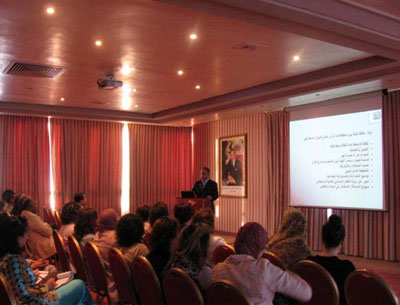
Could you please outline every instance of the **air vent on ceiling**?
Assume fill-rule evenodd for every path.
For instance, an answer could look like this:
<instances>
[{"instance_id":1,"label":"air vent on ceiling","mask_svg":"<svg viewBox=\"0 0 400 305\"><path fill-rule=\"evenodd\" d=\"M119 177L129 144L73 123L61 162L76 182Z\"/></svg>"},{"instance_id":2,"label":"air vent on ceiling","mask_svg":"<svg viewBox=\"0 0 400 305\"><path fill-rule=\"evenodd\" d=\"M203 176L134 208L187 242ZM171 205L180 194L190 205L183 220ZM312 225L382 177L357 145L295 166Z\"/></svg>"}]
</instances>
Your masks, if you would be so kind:
<instances>
[{"instance_id":1,"label":"air vent on ceiling","mask_svg":"<svg viewBox=\"0 0 400 305\"><path fill-rule=\"evenodd\" d=\"M26 76L46 78L54 78L58 76L64 72L66 68L46 65L42 65L32 64L26 63L12 62L2 73L15 75L20 76Z\"/></svg>"}]
</instances>

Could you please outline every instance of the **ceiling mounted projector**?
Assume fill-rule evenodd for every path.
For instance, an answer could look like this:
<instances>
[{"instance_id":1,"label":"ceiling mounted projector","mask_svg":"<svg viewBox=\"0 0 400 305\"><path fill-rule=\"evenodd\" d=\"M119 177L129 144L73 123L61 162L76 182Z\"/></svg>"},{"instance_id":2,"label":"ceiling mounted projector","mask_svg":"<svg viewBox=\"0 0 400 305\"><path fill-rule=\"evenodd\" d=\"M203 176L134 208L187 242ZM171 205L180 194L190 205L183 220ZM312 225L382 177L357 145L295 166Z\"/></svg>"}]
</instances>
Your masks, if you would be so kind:
<instances>
[{"instance_id":1,"label":"ceiling mounted projector","mask_svg":"<svg viewBox=\"0 0 400 305\"><path fill-rule=\"evenodd\" d=\"M114 80L114 75L112 74L107 74L107 79L98 79L97 82L99 89L111 90L119 88L123 86L123 82L118 80Z\"/></svg>"}]
</instances>

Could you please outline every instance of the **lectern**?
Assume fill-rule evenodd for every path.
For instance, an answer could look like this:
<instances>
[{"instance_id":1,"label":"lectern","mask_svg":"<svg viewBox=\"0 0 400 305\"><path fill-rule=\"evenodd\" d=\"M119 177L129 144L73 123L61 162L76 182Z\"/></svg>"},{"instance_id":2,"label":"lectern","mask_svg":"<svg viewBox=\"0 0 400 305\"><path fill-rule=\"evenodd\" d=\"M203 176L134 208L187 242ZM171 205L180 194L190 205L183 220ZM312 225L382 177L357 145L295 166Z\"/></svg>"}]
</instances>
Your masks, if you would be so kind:
<instances>
[{"instance_id":1,"label":"lectern","mask_svg":"<svg viewBox=\"0 0 400 305\"><path fill-rule=\"evenodd\" d=\"M186 198L178 197L177 196L176 201L177 204L182 203L188 203L192 205L194 207L195 211L199 210L203 208L210 208L212 211L212 207L211 200L207 198Z\"/></svg>"}]
</instances>

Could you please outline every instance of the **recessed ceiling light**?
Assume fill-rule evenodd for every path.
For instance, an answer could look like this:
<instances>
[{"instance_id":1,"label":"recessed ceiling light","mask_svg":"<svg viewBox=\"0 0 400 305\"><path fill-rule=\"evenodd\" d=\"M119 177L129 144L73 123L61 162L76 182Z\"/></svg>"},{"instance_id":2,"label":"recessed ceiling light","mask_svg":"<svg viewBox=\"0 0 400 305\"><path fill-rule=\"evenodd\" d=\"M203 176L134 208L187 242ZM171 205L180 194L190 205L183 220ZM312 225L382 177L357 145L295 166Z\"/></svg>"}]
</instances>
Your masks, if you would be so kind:
<instances>
[{"instance_id":1,"label":"recessed ceiling light","mask_svg":"<svg viewBox=\"0 0 400 305\"><path fill-rule=\"evenodd\" d=\"M63 98L62 96L60 99L61 102L64 102L65 100L64 96Z\"/></svg>"},{"instance_id":2,"label":"recessed ceiling light","mask_svg":"<svg viewBox=\"0 0 400 305\"><path fill-rule=\"evenodd\" d=\"M136 104L133 106L136 108L138 108L138 105Z\"/></svg>"},{"instance_id":3,"label":"recessed ceiling light","mask_svg":"<svg viewBox=\"0 0 400 305\"><path fill-rule=\"evenodd\" d=\"M136 92L137 90L138 89L135 88L131 89L131 92Z\"/></svg>"},{"instance_id":4,"label":"recessed ceiling light","mask_svg":"<svg viewBox=\"0 0 400 305\"><path fill-rule=\"evenodd\" d=\"M102 46L102 41L98 40L96 40L95 43L95 45L99 47Z\"/></svg>"},{"instance_id":5,"label":"recessed ceiling light","mask_svg":"<svg viewBox=\"0 0 400 305\"><path fill-rule=\"evenodd\" d=\"M200 85L196 85L195 89L196 88L198 90L202 87Z\"/></svg>"},{"instance_id":6,"label":"recessed ceiling light","mask_svg":"<svg viewBox=\"0 0 400 305\"><path fill-rule=\"evenodd\" d=\"M294 62L295 61L299 61L300 60L300 56L296 55L293 57Z\"/></svg>"},{"instance_id":7,"label":"recessed ceiling light","mask_svg":"<svg viewBox=\"0 0 400 305\"><path fill-rule=\"evenodd\" d=\"M181 70L180 70L176 73L179 75L183 75L184 72Z\"/></svg>"},{"instance_id":8,"label":"recessed ceiling light","mask_svg":"<svg viewBox=\"0 0 400 305\"><path fill-rule=\"evenodd\" d=\"M48 7L46 10L47 14L51 15L54 14L55 11L53 7Z\"/></svg>"},{"instance_id":9,"label":"recessed ceiling light","mask_svg":"<svg viewBox=\"0 0 400 305\"><path fill-rule=\"evenodd\" d=\"M133 68L128 65L124 65L121 70L121 73L124 75L128 75L135 69Z\"/></svg>"},{"instance_id":10,"label":"recessed ceiling light","mask_svg":"<svg viewBox=\"0 0 400 305\"><path fill-rule=\"evenodd\" d=\"M193 33L191 34L190 35L190 39L192 40L196 40L198 38L197 34Z\"/></svg>"}]
</instances>

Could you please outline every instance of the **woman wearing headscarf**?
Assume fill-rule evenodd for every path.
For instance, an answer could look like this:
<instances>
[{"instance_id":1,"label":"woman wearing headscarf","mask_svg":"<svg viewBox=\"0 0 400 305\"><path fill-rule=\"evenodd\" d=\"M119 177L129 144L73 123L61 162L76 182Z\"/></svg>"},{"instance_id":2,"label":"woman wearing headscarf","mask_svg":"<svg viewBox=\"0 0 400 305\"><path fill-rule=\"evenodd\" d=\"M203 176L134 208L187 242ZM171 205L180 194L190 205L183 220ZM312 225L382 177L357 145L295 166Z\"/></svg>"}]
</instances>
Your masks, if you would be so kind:
<instances>
[{"instance_id":1,"label":"woman wearing headscarf","mask_svg":"<svg viewBox=\"0 0 400 305\"><path fill-rule=\"evenodd\" d=\"M236 285L240 287L249 298L252 304L257 305L272 305L275 292L282 293L305 303L311 299L312 293L310 286L305 281L295 274L281 269L273 265L266 259L262 258L262 254L268 240L267 233L263 227L259 224L254 222L249 222L239 229L234 245L236 254L230 256L223 262L216 265L213 270L212 275L212 281L228 280L233 281Z\"/></svg>"},{"instance_id":2,"label":"woman wearing headscarf","mask_svg":"<svg viewBox=\"0 0 400 305\"><path fill-rule=\"evenodd\" d=\"M106 209L100 213L99 217L97 221L97 232L95 235L93 242L98 248L104 263L106 271L108 283L108 293L112 302L117 304L119 300L117 289L110 270L109 259L109 252L111 248L118 246L116 234L116 229L118 221L118 215L114 209Z\"/></svg>"},{"instance_id":3,"label":"woman wearing headscarf","mask_svg":"<svg viewBox=\"0 0 400 305\"><path fill-rule=\"evenodd\" d=\"M299 209L290 208L284 213L282 225L278 233L272 236L269 241L268 244L270 251L274 253L280 257L289 269L292 269L293 265L300 260L304 259L311 255L311 252L309 248L306 244L306 234L307 224L304 216Z\"/></svg>"}]
</instances>

